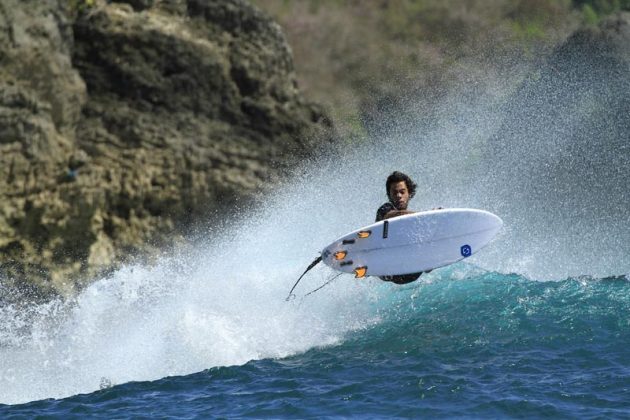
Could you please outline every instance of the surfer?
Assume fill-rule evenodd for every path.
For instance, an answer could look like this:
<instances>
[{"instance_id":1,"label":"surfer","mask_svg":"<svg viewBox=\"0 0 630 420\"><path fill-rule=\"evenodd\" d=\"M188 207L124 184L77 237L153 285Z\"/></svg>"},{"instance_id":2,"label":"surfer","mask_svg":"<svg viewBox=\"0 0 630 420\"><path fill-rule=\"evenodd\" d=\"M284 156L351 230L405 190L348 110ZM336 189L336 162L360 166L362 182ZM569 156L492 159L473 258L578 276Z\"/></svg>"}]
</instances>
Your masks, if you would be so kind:
<instances>
[{"instance_id":1,"label":"surfer","mask_svg":"<svg viewBox=\"0 0 630 420\"><path fill-rule=\"evenodd\" d=\"M377 211L375 222L415 212L408 210L409 200L414 197L417 186L408 175L398 171L395 171L388 176L386 183L386 190L389 201L382 205ZM404 284L412 282L418 279L423 272L402 275L386 276L378 277L382 280L399 284Z\"/></svg>"},{"instance_id":2,"label":"surfer","mask_svg":"<svg viewBox=\"0 0 630 420\"><path fill-rule=\"evenodd\" d=\"M376 218L376 222L401 215L413 213L413 211L407 210L409 200L414 197L416 190L416 185L407 174L397 171L395 171L388 176L386 183L386 190L389 201L382 205L377 211Z\"/></svg>"}]
</instances>

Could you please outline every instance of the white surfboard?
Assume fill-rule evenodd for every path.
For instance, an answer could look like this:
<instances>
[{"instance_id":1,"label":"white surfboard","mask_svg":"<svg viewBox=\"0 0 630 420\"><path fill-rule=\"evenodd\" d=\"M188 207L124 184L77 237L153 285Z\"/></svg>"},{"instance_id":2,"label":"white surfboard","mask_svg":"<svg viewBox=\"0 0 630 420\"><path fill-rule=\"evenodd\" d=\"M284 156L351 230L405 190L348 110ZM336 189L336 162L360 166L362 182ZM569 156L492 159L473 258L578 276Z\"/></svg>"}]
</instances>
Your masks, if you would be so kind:
<instances>
[{"instance_id":1,"label":"white surfboard","mask_svg":"<svg viewBox=\"0 0 630 420\"><path fill-rule=\"evenodd\" d=\"M442 209L409 214L374 223L343 236L324 248L321 255L323 262L332 268L347 273L354 273L356 277L397 275L410 274L442 267L456 262L477 252L491 241L504 224L499 217L487 211L472 209Z\"/></svg>"}]
</instances>

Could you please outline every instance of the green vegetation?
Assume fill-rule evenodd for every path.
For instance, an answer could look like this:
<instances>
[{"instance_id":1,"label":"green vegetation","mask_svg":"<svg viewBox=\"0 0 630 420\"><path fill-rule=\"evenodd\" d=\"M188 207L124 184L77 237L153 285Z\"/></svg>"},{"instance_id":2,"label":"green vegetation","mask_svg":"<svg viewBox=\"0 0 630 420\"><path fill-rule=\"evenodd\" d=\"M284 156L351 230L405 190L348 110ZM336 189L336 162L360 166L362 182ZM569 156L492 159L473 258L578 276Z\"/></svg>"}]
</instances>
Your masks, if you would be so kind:
<instances>
[{"instance_id":1,"label":"green vegetation","mask_svg":"<svg viewBox=\"0 0 630 420\"><path fill-rule=\"evenodd\" d=\"M598 23L599 19L599 17L597 13L589 4L584 4L582 7L582 12L583 22L588 25L594 25Z\"/></svg>"},{"instance_id":2,"label":"green vegetation","mask_svg":"<svg viewBox=\"0 0 630 420\"><path fill-rule=\"evenodd\" d=\"M326 106L344 137L351 139L363 136L369 120L388 119L387 112L397 112L405 101L421 96L444 96L452 87L468 83L469 75L514 73L513 64L517 60L520 66L541 59L583 21L596 22L606 13L622 8L629 0L417 0L331 0L324 2L317 0L250 0L256 5L267 12L281 24L293 50L300 87L308 97Z\"/></svg>"},{"instance_id":3,"label":"green vegetation","mask_svg":"<svg viewBox=\"0 0 630 420\"><path fill-rule=\"evenodd\" d=\"M69 15L75 17L85 12L96 5L96 0L67 0L67 10Z\"/></svg>"},{"instance_id":4,"label":"green vegetation","mask_svg":"<svg viewBox=\"0 0 630 420\"><path fill-rule=\"evenodd\" d=\"M581 9L583 22L588 25L595 25L604 17L623 10L630 10L630 0L574 0L574 6Z\"/></svg>"},{"instance_id":5,"label":"green vegetation","mask_svg":"<svg viewBox=\"0 0 630 420\"><path fill-rule=\"evenodd\" d=\"M574 6L578 8L582 8L586 5L596 12L599 16L606 15L624 10L630 10L630 0L573 0Z\"/></svg>"}]
</instances>

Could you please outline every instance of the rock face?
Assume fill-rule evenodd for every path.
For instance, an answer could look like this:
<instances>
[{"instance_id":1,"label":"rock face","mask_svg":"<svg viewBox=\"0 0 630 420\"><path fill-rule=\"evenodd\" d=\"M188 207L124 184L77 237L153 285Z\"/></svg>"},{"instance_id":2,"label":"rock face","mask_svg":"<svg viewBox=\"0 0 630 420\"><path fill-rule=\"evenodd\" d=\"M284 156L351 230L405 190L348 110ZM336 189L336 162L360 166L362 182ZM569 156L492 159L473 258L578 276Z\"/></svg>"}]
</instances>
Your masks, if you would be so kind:
<instances>
[{"instance_id":1,"label":"rock face","mask_svg":"<svg viewBox=\"0 0 630 420\"><path fill-rule=\"evenodd\" d=\"M7 0L0 3L0 261L0 285L25 292L70 294L80 285L79 280L89 278L124 261L126 256L140 254L168 245L191 226L264 191L299 159L308 156L320 143L332 141L330 122L316 105L305 103L297 91L290 50L278 26L247 2L236 0L131 0L124 2L75 2L75 9L67 9L64 1L31 1Z\"/></svg>"}]
</instances>

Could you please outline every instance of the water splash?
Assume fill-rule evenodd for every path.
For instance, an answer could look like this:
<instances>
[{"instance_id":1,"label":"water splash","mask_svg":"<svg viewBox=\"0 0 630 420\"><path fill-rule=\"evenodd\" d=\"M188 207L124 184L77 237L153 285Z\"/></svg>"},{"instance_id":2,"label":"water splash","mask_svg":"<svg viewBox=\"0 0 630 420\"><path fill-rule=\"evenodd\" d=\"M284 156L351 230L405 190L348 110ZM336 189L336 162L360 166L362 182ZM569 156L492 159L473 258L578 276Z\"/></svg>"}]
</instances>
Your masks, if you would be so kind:
<instances>
[{"instance_id":1,"label":"water splash","mask_svg":"<svg viewBox=\"0 0 630 420\"><path fill-rule=\"evenodd\" d=\"M249 260L252 264L231 265L231 258L252 256L255 248L244 246L249 249L203 252L178 260L164 261L156 267L128 267L88 287L76 300L67 303L55 302L37 307L38 313L20 313L9 307L1 315L3 320L13 317L31 325L26 328L4 328L0 345L0 403L11 404L52 397L58 398L99 389L103 383L114 384L193 373L215 366L240 365L250 360L284 357L317 346L332 345L342 340L345 333L375 321L362 303L370 299L370 289L346 282L338 285L336 295L315 295L302 302L284 302L288 282L296 272L292 269L271 266L259 260L268 257L260 253ZM314 274L313 282L323 281L327 274L322 271Z\"/></svg>"},{"instance_id":2,"label":"water splash","mask_svg":"<svg viewBox=\"0 0 630 420\"><path fill-rule=\"evenodd\" d=\"M489 271L519 273L535 279L559 279L588 274L598 277L630 273L630 220L628 207L619 206L627 195L628 149L601 152L584 142L575 143L557 135L556 120L539 120L534 141L520 144L531 130L511 108L503 106L508 95L492 93L485 95L455 95L445 98L433 112L431 121L419 117L415 124L397 125L392 121L388 135L354 144L304 165L289 182L278 187L259 209L243 216L237 225L210 232L197 248L186 254L165 256L160 263L150 267L129 266L89 286L72 302L52 302L25 309L11 304L0 309L0 403L11 404L50 397L59 398L130 381L148 380L200 371L214 366L237 365L256 359L281 357L341 342L348 333L379 322L378 304L400 289L373 279L361 283L346 276L305 300L286 303L284 299L291 285L320 249L337 236L373 221L377 207L385 200L384 178L393 170L407 171L419 184L419 193L410 205L416 210L437 207L480 207L502 216L506 226L496 241L469 261ZM551 171L540 171L560 153L563 160L560 168L578 168L586 157L614 158L597 167L606 170L576 188L574 177L550 177ZM319 266L301 286L310 290L326 281L331 271ZM546 92L558 90L551 80L547 91L532 89L524 106L549 101ZM567 208L574 208L568 221L564 217ZM577 126L564 127L569 133ZM608 203L614 211L606 213Z\"/></svg>"}]
</instances>

